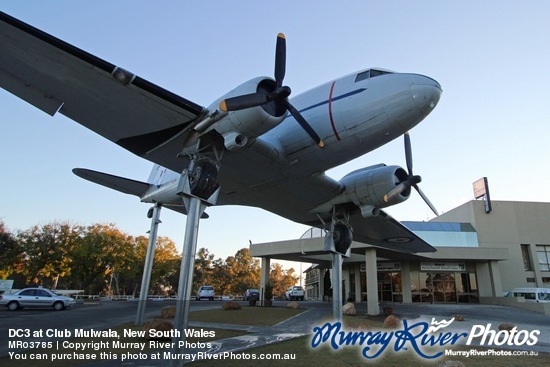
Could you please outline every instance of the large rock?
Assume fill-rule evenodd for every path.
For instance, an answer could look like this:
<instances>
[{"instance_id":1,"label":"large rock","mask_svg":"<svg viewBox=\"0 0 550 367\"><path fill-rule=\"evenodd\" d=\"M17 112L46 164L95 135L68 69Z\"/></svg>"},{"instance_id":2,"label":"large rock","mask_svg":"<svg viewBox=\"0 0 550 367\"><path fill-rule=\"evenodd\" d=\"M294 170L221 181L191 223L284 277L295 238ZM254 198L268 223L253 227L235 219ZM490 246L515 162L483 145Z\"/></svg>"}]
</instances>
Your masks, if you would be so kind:
<instances>
[{"instance_id":1,"label":"large rock","mask_svg":"<svg viewBox=\"0 0 550 367\"><path fill-rule=\"evenodd\" d=\"M498 326L499 331L505 330L508 331L512 331L513 328L517 326L513 324L508 322L504 322Z\"/></svg>"},{"instance_id":2,"label":"large rock","mask_svg":"<svg viewBox=\"0 0 550 367\"><path fill-rule=\"evenodd\" d=\"M452 316L454 319L454 321L464 321L464 316L461 314L453 314Z\"/></svg>"},{"instance_id":3,"label":"large rock","mask_svg":"<svg viewBox=\"0 0 550 367\"><path fill-rule=\"evenodd\" d=\"M342 311L344 315L350 315L354 316L358 313L357 312L353 303L349 302L342 306Z\"/></svg>"},{"instance_id":4,"label":"large rock","mask_svg":"<svg viewBox=\"0 0 550 367\"><path fill-rule=\"evenodd\" d=\"M221 307L225 310L240 310L241 308L241 307L237 302L233 301L226 301L228 302L223 302Z\"/></svg>"},{"instance_id":5,"label":"large rock","mask_svg":"<svg viewBox=\"0 0 550 367\"><path fill-rule=\"evenodd\" d=\"M143 326L143 328L146 332L144 337L147 339L151 339L166 340L172 339L169 332L174 328L171 322L164 320L156 319L151 321L146 322ZM148 332L152 329L156 330L155 334L160 336L158 337L152 338ZM161 333L156 333L160 331Z\"/></svg>"},{"instance_id":6,"label":"large rock","mask_svg":"<svg viewBox=\"0 0 550 367\"><path fill-rule=\"evenodd\" d=\"M393 308L388 306L386 306L382 309L385 317L389 316L393 314Z\"/></svg>"},{"instance_id":7,"label":"large rock","mask_svg":"<svg viewBox=\"0 0 550 367\"><path fill-rule=\"evenodd\" d=\"M173 318L175 317L176 307L174 306L166 306L168 307L164 307L161 311L161 317L164 318Z\"/></svg>"},{"instance_id":8,"label":"large rock","mask_svg":"<svg viewBox=\"0 0 550 367\"><path fill-rule=\"evenodd\" d=\"M397 316L393 315L390 315L386 317L383 324L384 328L396 328L400 325L401 321L400 320Z\"/></svg>"},{"instance_id":9,"label":"large rock","mask_svg":"<svg viewBox=\"0 0 550 367\"><path fill-rule=\"evenodd\" d=\"M287 304L287 308L296 309L298 309L300 307L298 303L296 302L290 302Z\"/></svg>"}]
</instances>

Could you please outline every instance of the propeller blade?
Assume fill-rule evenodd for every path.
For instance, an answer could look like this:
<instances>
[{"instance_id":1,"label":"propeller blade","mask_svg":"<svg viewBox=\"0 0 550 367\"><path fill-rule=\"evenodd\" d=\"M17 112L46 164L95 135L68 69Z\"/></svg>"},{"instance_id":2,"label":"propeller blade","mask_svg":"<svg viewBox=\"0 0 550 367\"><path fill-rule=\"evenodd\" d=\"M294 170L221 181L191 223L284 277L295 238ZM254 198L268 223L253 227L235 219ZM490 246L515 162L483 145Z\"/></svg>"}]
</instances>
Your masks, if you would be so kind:
<instances>
[{"instance_id":1,"label":"propeller blade","mask_svg":"<svg viewBox=\"0 0 550 367\"><path fill-rule=\"evenodd\" d=\"M270 101L268 95L260 93L252 93L248 94L229 98L221 101L219 106L221 110L225 112L232 111L240 110L253 107L260 106Z\"/></svg>"},{"instance_id":2,"label":"propeller blade","mask_svg":"<svg viewBox=\"0 0 550 367\"><path fill-rule=\"evenodd\" d=\"M438 212L433 205L429 200L427 197L416 184L412 186L417 190L417 191L422 198L434 213L437 216L439 216Z\"/></svg>"},{"instance_id":3,"label":"propeller blade","mask_svg":"<svg viewBox=\"0 0 550 367\"><path fill-rule=\"evenodd\" d=\"M321 139L305 119L288 101L289 100L285 100L285 101L287 108L292 115L301 126L306 132L321 148L324 147L324 143Z\"/></svg>"},{"instance_id":4,"label":"propeller blade","mask_svg":"<svg viewBox=\"0 0 550 367\"><path fill-rule=\"evenodd\" d=\"M280 88L283 84L283 80L285 75L286 69L286 39L283 33L279 33L277 37L276 49L275 62L275 68L274 75L276 82L276 88Z\"/></svg>"},{"instance_id":5,"label":"propeller blade","mask_svg":"<svg viewBox=\"0 0 550 367\"><path fill-rule=\"evenodd\" d=\"M413 166L412 153L412 149L410 137L408 132L407 131L404 135L405 155L406 159L406 163L409 176L413 176Z\"/></svg>"},{"instance_id":6,"label":"propeller blade","mask_svg":"<svg viewBox=\"0 0 550 367\"><path fill-rule=\"evenodd\" d=\"M384 202L388 202L398 195L399 195L404 191L407 189L408 185L406 181L404 181L399 184L385 195L384 196Z\"/></svg>"}]
</instances>

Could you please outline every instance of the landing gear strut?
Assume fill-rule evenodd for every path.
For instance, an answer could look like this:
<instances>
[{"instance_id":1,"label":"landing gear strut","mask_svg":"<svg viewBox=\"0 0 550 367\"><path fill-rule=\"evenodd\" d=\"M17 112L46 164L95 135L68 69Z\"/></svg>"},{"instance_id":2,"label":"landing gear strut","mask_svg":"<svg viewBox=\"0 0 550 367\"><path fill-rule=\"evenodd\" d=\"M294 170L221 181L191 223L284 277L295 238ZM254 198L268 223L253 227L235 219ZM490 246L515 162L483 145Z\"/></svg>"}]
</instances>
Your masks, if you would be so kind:
<instances>
[{"instance_id":1,"label":"landing gear strut","mask_svg":"<svg viewBox=\"0 0 550 367\"><path fill-rule=\"evenodd\" d=\"M216 180L218 171L217 166L207 159L198 159L198 155L192 155L189 167L182 173L178 189L187 210L187 220L183 246L181 266L178 287L174 329L178 331L173 338L174 346L174 353L179 354L184 353L185 330L188 326L188 322L194 267L194 263L197 244L200 217L208 206L215 205L219 191L219 185ZM172 366L183 366L184 361L176 359L172 361Z\"/></svg>"},{"instance_id":2,"label":"landing gear strut","mask_svg":"<svg viewBox=\"0 0 550 367\"><path fill-rule=\"evenodd\" d=\"M336 213L336 208L333 208L332 220L329 227L319 215L319 217L325 228L327 233L325 237L324 250L330 253L332 266L332 308L334 321L341 321L342 317L342 269L343 257L350 257L350 249L353 239L353 233L351 227L348 223L349 215L346 211Z\"/></svg>"}]
</instances>

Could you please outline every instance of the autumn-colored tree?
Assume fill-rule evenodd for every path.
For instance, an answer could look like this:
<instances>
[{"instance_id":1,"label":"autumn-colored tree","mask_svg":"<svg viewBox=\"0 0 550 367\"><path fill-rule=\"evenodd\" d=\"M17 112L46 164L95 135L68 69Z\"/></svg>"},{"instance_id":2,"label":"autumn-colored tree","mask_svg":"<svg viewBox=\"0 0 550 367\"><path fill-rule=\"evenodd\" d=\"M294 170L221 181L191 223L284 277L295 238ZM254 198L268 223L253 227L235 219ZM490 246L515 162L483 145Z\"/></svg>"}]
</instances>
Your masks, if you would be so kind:
<instances>
[{"instance_id":1,"label":"autumn-colored tree","mask_svg":"<svg viewBox=\"0 0 550 367\"><path fill-rule=\"evenodd\" d=\"M0 279L6 279L12 274L22 270L23 251L16 237L6 229L4 224L1 220L0 223Z\"/></svg>"},{"instance_id":2,"label":"autumn-colored tree","mask_svg":"<svg viewBox=\"0 0 550 367\"><path fill-rule=\"evenodd\" d=\"M71 263L72 259L69 255L76 243L80 235L80 227L66 222L54 222L41 226L35 226L30 229L19 234L18 238L23 252L23 267L21 272L25 275L27 284L44 284L56 288L58 279L71 273Z\"/></svg>"},{"instance_id":3,"label":"autumn-colored tree","mask_svg":"<svg viewBox=\"0 0 550 367\"><path fill-rule=\"evenodd\" d=\"M193 294L197 291L200 286L205 285L213 285L214 279L214 255L209 253L208 249L204 248L200 248L197 252L194 265L193 286L192 292Z\"/></svg>"},{"instance_id":4,"label":"autumn-colored tree","mask_svg":"<svg viewBox=\"0 0 550 367\"><path fill-rule=\"evenodd\" d=\"M159 236L156 242L150 282L150 288L148 294L155 294L162 295L175 293L177 286L177 273L179 269L181 258L177 251L175 244L170 238ZM148 238L143 236L135 238L136 254L133 266L136 270L135 279L135 286L141 283L148 243Z\"/></svg>"},{"instance_id":5,"label":"autumn-colored tree","mask_svg":"<svg viewBox=\"0 0 550 367\"><path fill-rule=\"evenodd\" d=\"M295 275L294 276L295 270L292 268L284 270L281 264L275 263L271 265L269 284L273 286L273 294L275 297L280 296L284 296L286 290L291 286L295 285L299 279L299 276Z\"/></svg>"},{"instance_id":6,"label":"autumn-colored tree","mask_svg":"<svg viewBox=\"0 0 550 367\"><path fill-rule=\"evenodd\" d=\"M231 256L226 259L227 270L227 274L230 278L231 282L230 294L237 295L242 295L249 288L259 288L260 280L260 261L250 256L250 252L248 248L243 248L238 251L235 256Z\"/></svg>"},{"instance_id":7,"label":"autumn-colored tree","mask_svg":"<svg viewBox=\"0 0 550 367\"><path fill-rule=\"evenodd\" d=\"M54 288L59 280L59 287L70 289L83 289L86 294L136 295L141 283L148 242L148 238L144 236L134 237L122 232L112 224L94 224L86 227L63 222L54 222L44 225L31 227L15 236L6 230L4 223L0 221L0 278L16 279L20 287L36 284ZM247 288L258 288L260 281L260 260L251 257L248 247L241 249L233 256L227 257L225 261L220 258L214 260L214 256L205 248L200 248L195 263L194 286L213 285L218 295L242 295ZM175 294L178 285L181 258L173 241L164 237L157 237L149 294ZM295 284L298 279L293 269L284 270L280 264L273 264L270 279L275 295L282 295L288 287Z\"/></svg>"}]
</instances>

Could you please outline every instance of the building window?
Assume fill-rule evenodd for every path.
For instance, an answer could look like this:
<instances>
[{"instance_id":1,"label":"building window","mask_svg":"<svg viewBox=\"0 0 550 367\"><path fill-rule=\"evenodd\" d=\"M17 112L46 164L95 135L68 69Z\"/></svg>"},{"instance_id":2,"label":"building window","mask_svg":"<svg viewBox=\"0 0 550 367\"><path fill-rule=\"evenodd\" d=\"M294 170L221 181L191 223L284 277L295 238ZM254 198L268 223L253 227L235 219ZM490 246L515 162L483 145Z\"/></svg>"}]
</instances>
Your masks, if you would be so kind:
<instances>
[{"instance_id":1,"label":"building window","mask_svg":"<svg viewBox=\"0 0 550 367\"><path fill-rule=\"evenodd\" d=\"M524 270L527 271L533 271L532 265L531 263L530 250L529 245L525 244L522 244L521 247L522 254L524 266Z\"/></svg>"},{"instance_id":2,"label":"building window","mask_svg":"<svg viewBox=\"0 0 550 367\"><path fill-rule=\"evenodd\" d=\"M538 245L536 246L537 250L537 255L538 261L540 268L541 271L550 271L550 245Z\"/></svg>"}]
</instances>

